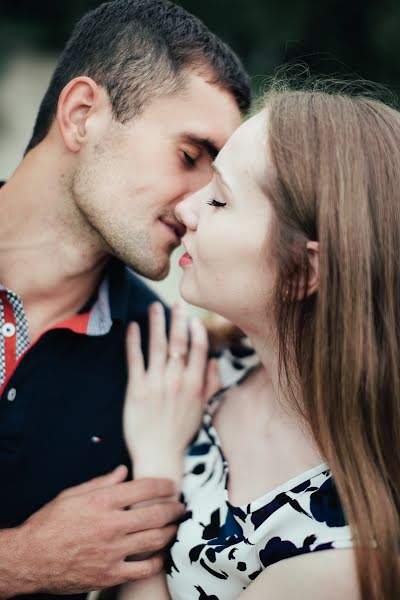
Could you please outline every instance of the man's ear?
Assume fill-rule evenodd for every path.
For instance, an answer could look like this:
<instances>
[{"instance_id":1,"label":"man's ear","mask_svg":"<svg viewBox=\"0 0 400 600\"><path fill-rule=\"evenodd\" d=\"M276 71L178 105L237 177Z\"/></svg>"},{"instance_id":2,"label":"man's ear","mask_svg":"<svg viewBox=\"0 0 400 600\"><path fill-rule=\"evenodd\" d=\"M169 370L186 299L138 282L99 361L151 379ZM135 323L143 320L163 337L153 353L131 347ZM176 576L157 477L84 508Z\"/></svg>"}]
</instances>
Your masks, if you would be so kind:
<instances>
[{"instance_id":1,"label":"man's ear","mask_svg":"<svg viewBox=\"0 0 400 600\"><path fill-rule=\"evenodd\" d=\"M66 147L72 152L78 152L85 141L87 133L87 120L99 95L100 88L90 77L77 77L70 81L63 89L59 97L56 118L62 138Z\"/></svg>"}]
</instances>

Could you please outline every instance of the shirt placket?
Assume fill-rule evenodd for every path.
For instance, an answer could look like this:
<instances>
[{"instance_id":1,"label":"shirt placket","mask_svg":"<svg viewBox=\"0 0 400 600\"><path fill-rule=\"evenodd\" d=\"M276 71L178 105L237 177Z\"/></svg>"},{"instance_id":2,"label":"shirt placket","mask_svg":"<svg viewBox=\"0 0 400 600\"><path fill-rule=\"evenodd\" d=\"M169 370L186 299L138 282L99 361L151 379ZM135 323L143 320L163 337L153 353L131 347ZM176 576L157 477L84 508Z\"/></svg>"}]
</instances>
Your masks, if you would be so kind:
<instances>
[{"instance_id":1,"label":"shirt placket","mask_svg":"<svg viewBox=\"0 0 400 600\"><path fill-rule=\"evenodd\" d=\"M27 323L23 308L22 301L16 294L4 288L0 288L0 353L0 391L3 391L4 384L14 371L18 360L23 353L29 346L29 336Z\"/></svg>"},{"instance_id":2,"label":"shirt placket","mask_svg":"<svg viewBox=\"0 0 400 600\"><path fill-rule=\"evenodd\" d=\"M23 306L22 299L12 291L0 285L0 395L2 394L8 381L14 372L19 362L30 346L29 329ZM68 329L76 333L94 336L104 335L110 331L112 324L109 297L108 279L106 276L100 286L96 300L90 310L84 313L79 313L70 318L52 326L51 329Z\"/></svg>"}]
</instances>

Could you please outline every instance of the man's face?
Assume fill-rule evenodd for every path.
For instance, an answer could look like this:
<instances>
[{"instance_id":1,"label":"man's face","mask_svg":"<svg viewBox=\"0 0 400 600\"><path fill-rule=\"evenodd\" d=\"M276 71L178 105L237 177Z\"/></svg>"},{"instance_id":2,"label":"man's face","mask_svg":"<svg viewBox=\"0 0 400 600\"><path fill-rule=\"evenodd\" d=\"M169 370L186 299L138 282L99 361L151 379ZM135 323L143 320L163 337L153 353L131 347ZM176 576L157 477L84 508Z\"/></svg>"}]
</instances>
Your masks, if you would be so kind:
<instances>
[{"instance_id":1,"label":"man's face","mask_svg":"<svg viewBox=\"0 0 400 600\"><path fill-rule=\"evenodd\" d=\"M107 250L122 260L140 274L153 279L161 279L168 273L170 253L179 245L184 230L173 215L176 204L208 183L212 177L211 162L241 121L241 116L235 100L228 92L206 82L202 77L191 74L184 92L164 97L154 101L141 115L124 125L116 122L111 118L111 109L107 109L108 115L96 116L87 126L92 128L91 141L81 150L71 186L72 195L78 208L103 241Z\"/></svg>"}]
</instances>

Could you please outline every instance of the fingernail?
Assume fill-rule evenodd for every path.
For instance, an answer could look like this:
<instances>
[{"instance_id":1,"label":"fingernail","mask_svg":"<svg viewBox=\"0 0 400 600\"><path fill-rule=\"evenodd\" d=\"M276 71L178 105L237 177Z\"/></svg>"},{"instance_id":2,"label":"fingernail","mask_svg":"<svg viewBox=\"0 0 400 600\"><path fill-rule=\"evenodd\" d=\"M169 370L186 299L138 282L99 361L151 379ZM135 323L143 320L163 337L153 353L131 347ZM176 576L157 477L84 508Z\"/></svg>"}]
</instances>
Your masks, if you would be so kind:
<instances>
[{"instance_id":1,"label":"fingernail","mask_svg":"<svg viewBox=\"0 0 400 600\"><path fill-rule=\"evenodd\" d=\"M122 465L118 465L117 468L116 466L112 472L113 473L115 473L119 471L122 467Z\"/></svg>"},{"instance_id":2,"label":"fingernail","mask_svg":"<svg viewBox=\"0 0 400 600\"><path fill-rule=\"evenodd\" d=\"M192 511L190 511L186 510L183 514L179 521L180 524L187 520L192 518Z\"/></svg>"},{"instance_id":3,"label":"fingernail","mask_svg":"<svg viewBox=\"0 0 400 600\"><path fill-rule=\"evenodd\" d=\"M182 317L182 318L186 316L186 308L184 304L179 300L173 305L173 313L174 313L176 317Z\"/></svg>"},{"instance_id":4,"label":"fingernail","mask_svg":"<svg viewBox=\"0 0 400 600\"><path fill-rule=\"evenodd\" d=\"M116 477L122 474L123 473L121 472L126 470L126 466L121 464L122 465L118 465L112 472L112 475Z\"/></svg>"},{"instance_id":5,"label":"fingernail","mask_svg":"<svg viewBox=\"0 0 400 600\"><path fill-rule=\"evenodd\" d=\"M176 304L177 307L181 310L185 312L187 307L187 305L185 301L181 298L179 298Z\"/></svg>"},{"instance_id":6,"label":"fingernail","mask_svg":"<svg viewBox=\"0 0 400 600\"><path fill-rule=\"evenodd\" d=\"M204 327L202 320L198 317L196 316L191 318L191 323L194 328L199 329L203 329Z\"/></svg>"},{"instance_id":7,"label":"fingernail","mask_svg":"<svg viewBox=\"0 0 400 600\"><path fill-rule=\"evenodd\" d=\"M160 302L154 302L151 306L151 310L157 313L161 312L162 308L162 306Z\"/></svg>"}]
</instances>

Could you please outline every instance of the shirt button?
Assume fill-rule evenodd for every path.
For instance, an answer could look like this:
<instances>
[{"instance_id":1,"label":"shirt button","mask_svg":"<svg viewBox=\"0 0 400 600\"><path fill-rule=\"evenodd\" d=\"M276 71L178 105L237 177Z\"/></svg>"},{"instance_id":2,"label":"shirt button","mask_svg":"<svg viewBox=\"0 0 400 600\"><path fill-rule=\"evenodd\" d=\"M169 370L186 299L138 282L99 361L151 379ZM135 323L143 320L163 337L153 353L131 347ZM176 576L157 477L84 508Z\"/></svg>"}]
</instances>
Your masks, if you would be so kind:
<instances>
[{"instance_id":1,"label":"shirt button","mask_svg":"<svg viewBox=\"0 0 400 600\"><path fill-rule=\"evenodd\" d=\"M10 388L7 394L7 400L11 402L15 400L16 396L16 389L14 388Z\"/></svg>"},{"instance_id":2,"label":"shirt button","mask_svg":"<svg viewBox=\"0 0 400 600\"><path fill-rule=\"evenodd\" d=\"M14 324L12 323L5 323L2 327L2 334L6 337L8 338L13 336L14 335L16 330Z\"/></svg>"}]
</instances>

